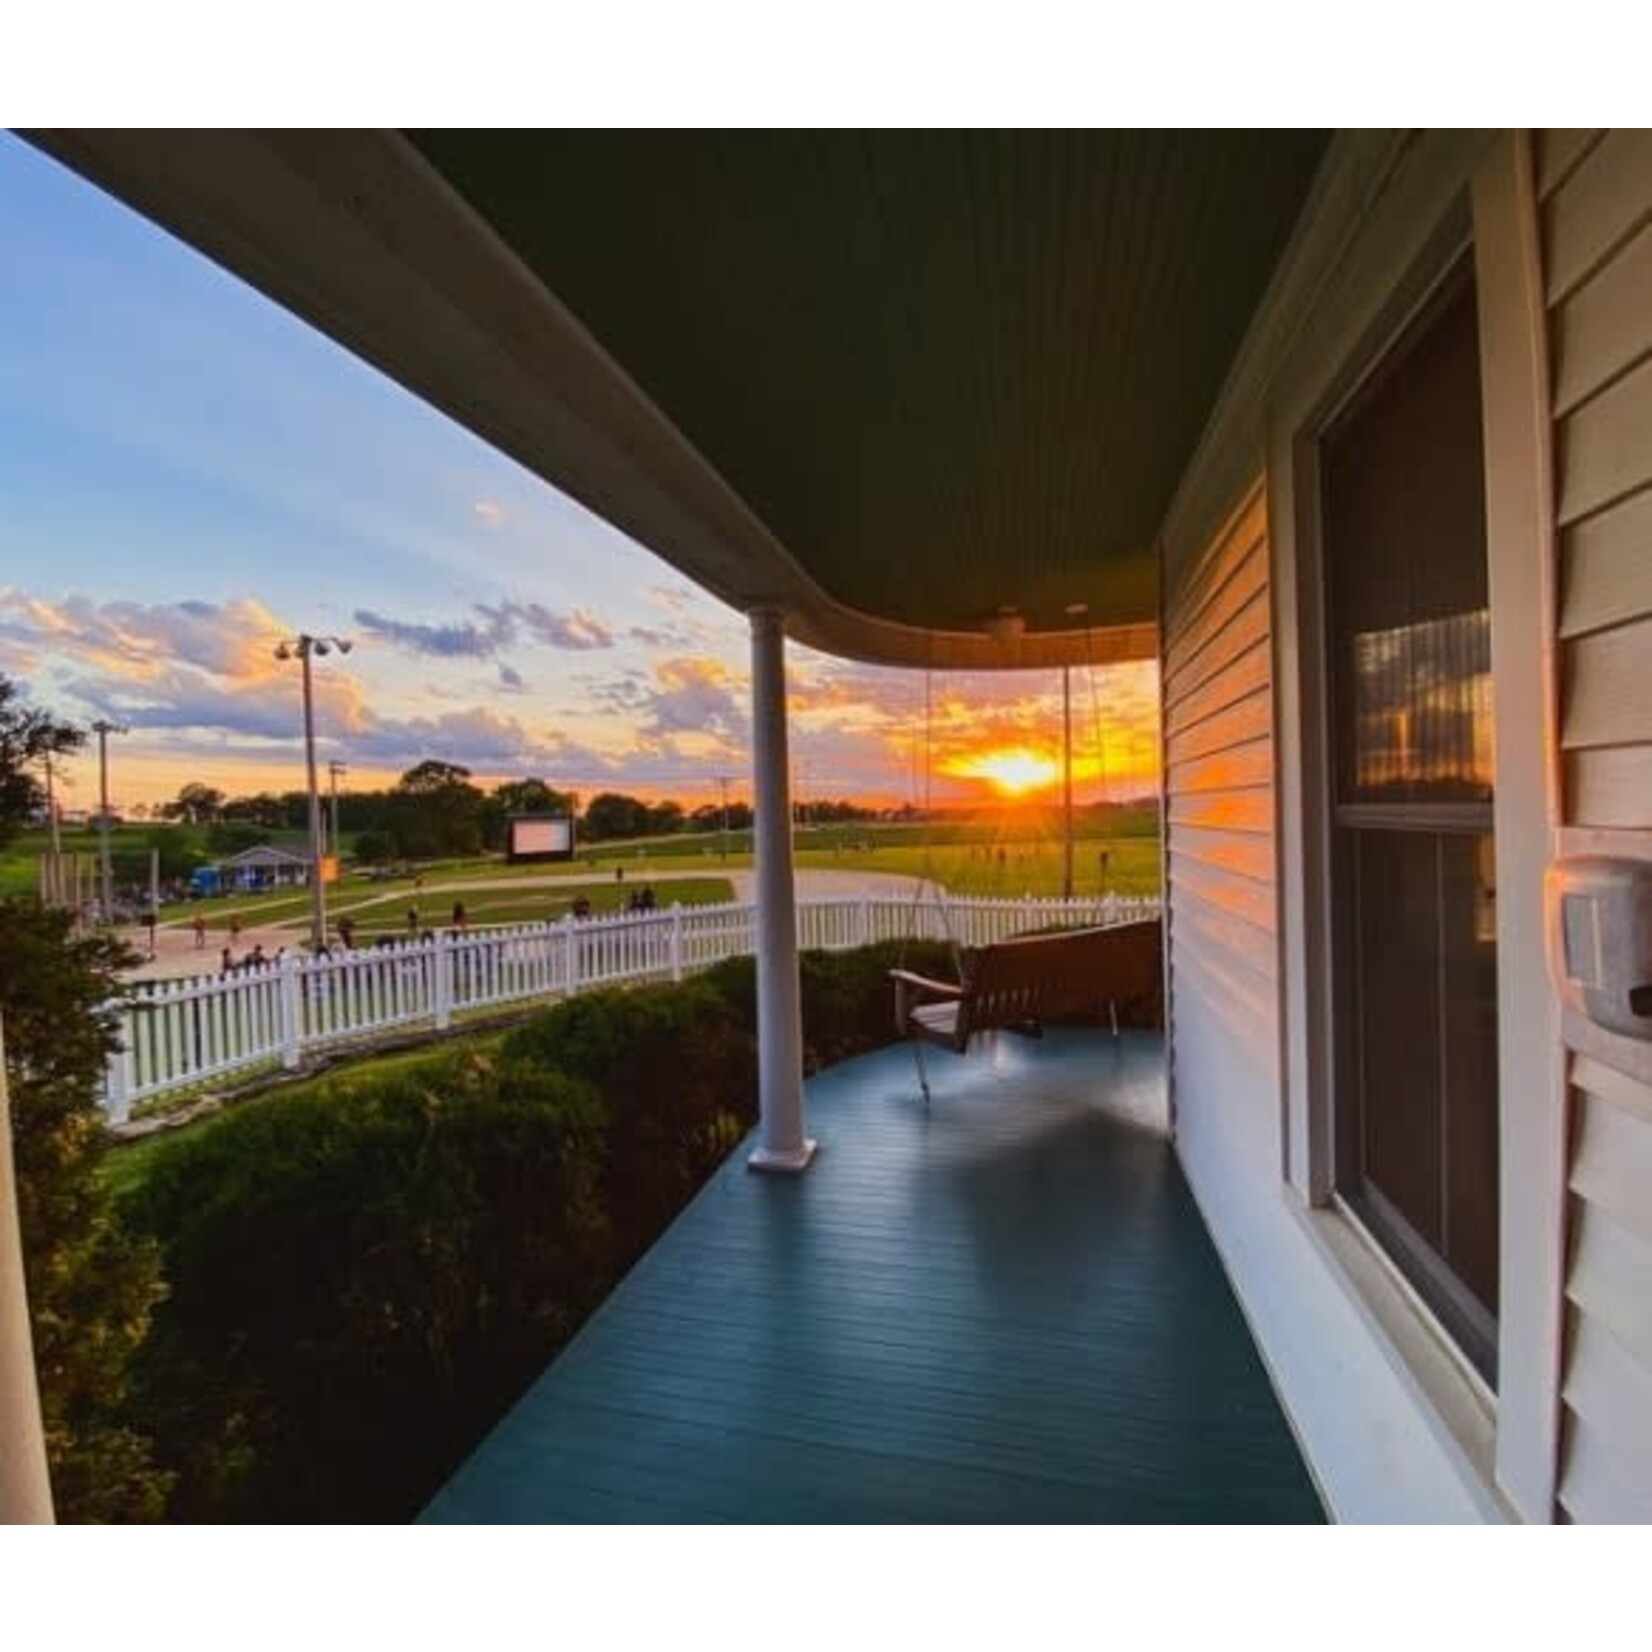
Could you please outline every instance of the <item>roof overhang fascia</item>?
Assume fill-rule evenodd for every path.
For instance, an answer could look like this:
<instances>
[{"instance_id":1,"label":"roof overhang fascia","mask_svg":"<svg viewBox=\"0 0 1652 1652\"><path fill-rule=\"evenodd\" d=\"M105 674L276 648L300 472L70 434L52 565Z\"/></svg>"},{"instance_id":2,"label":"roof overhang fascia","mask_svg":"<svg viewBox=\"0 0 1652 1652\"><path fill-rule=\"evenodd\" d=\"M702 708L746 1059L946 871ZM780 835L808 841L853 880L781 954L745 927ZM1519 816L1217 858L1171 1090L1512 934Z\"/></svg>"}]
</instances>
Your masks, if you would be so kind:
<instances>
[{"instance_id":1,"label":"roof overhang fascia","mask_svg":"<svg viewBox=\"0 0 1652 1652\"><path fill-rule=\"evenodd\" d=\"M667 560L682 573L739 610L778 605L794 638L828 653L889 665L992 669L1150 658L1158 652L1156 623L1024 634L1007 644L991 634L916 628L849 608L827 594L577 320L401 135L383 131L106 131L50 129L23 134L35 145L185 241Z\"/></svg>"}]
</instances>

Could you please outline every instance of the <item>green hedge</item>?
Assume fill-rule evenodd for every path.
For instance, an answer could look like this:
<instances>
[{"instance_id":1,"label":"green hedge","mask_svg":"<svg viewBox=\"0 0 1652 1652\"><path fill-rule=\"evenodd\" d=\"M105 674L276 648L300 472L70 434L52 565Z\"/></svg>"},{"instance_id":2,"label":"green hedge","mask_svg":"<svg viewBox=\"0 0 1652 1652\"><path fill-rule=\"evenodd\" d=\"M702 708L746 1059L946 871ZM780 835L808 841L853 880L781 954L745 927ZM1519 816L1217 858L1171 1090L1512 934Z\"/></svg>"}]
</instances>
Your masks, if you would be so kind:
<instances>
[{"instance_id":1,"label":"green hedge","mask_svg":"<svg viewBox=\"0 0 1652 1652\"><path fill-rule=\"evenodd\" d=\"M554 1006L505 1038L502 1049L504 1060L532 1069L555 1069L599 1088L607 1108L606 1205L614 1231L617 1264L625 1266L646 1248L752 1125L757 1115L756 1047L752 1035L729 1002L702 979L678 985L592 991Z\"/></svg>"},{"instance_id":2,"label":"green hedge","mask_svg":"<svg viewBox=\"0 0 1652 1652\"><path fill-rule=\"evenodd\" d=\"M169 1513L173 1519L345 1520L406 1518L562 1342L607 1289L611 1242L600 1189L604 1121L601 1097L567 1076L473 1056L435 1059L372 1083L335 1082L247 1107L156 1156L147 1179L124 1201L128 1223L160 1240L171 1297L158 1308L138 1373L138 1399L165 1463L180 1475Z\"/></svg>"},{"instance_id":3,"label":"green hedge","mask_svg":"<svg viewBox=\"0 0 1652 1652\"><path fill-rule=\"evenodd\" d=\"M947 981L957 980L956 960L950 948L942 943L889 941L845 952L805 951L799 956L805 1071L811 1073L892 1042L896 1037L889 970L900 967ZM741 956L712 966L700 979L728 1003L754 1038L756 1030L756 960Z\"/></svg>"}]
</instances>

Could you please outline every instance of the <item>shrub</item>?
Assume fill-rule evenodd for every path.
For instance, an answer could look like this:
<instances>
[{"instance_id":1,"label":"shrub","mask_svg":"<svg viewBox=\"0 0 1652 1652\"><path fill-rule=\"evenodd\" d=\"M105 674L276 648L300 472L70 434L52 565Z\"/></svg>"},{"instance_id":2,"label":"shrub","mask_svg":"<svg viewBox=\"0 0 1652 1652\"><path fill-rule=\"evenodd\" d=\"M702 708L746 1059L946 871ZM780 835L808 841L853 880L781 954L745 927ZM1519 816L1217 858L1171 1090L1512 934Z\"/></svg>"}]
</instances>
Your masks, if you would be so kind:
<instances>
[{"instance_id":1,"label":"shrub","mask_svg":"<svg viewBox=\"0 0 1652 1652\"><path fill-rule=\"evenodd\" d=\"M512 1067L557 1069L598 1087L607 1106L607 1207L612 1220L618 1263L625 1266L652 1241L755 1121L757 1111L756 1040L726 998L699 979L675 985L593 991L557 1005L506 1037L500 1058Z\"/></svg>"},{"instance_id":2,"label":"shrub","mask_svg":"<svg viewBox=\"0 0 1652 1652\"><path fill-rule=\"evenodd\" d=\"M156 1247L124 1232L99 1168L108 1142L97 1096L114 1031L101 1006L117 994L126 950L106 937L72 938L68 914L18 900L0 901L0 1009L4 1018L19 1213L36 1364L56 1512L63 1521L153 1519L160 1515L168 1483L151 1462L149 1443L123 1420L129 1364L147 1332L152 1306L162 1293Z\"/></svg>"},{"instance_id":3,"label":"shrub","mask_svg":"<svg viewBox=\"0 0 1652 1652\"><path fill-rule=\"evenodd\" d=\"M804 951L800 956L800 986L806 1072L813 1072L896 1040L890 970L899 966L946 981L957 979L957 965L950 948L941 942L888 941L845 952ZM718 963L701 978L730 1006L744 1028L756 1036L756 969L754 958L741 957Z\"/></svg>"},{"instance_id":4,"label":"shrub","mask_svg":"<svg viewBox=\"0 0 1652 1652\"><path fill-rule=\"evenodd\" d=\"M170 1513L180 1519L383 1519L408 1517L451 1471L483 1430L539 1370L607 1289L609 1240L600 1199L602 1105L590 1089L555 1073L508 1066L472 1052L270 1098L164 1147L126 1203L133 1225L160 1238L173 1294L158 1314L141 1367L144 1401L166 1460L181 1476Z\"/></svg>"}]
</instances>

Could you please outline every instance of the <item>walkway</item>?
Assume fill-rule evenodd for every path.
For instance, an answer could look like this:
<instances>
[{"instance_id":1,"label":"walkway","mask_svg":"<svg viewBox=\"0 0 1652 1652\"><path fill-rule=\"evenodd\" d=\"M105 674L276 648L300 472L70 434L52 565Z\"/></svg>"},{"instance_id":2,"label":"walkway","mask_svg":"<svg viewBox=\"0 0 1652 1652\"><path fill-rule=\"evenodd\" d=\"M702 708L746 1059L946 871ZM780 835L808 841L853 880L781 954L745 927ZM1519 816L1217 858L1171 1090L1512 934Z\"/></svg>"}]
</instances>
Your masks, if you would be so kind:
<instances>
[{"instance_id":1,"label":"walkway","mask_svg":"<svg viewBox=\"0 0 1652 1652\"><path fill-rule=\"evenodd\" d=\"M427 1509L431 1521L1318 1521L1319 1505L1170 1146L1147 1126L1163 1112L1162 1057L1157 1037L1059 1030L1037 1042L1004 1037L967 1059L936 1055L934 1107L921 1108L909 1053L900 1047L844 1064L809 1083L810 1124L823 1146L802 1179L753 1176L738 1151Z\"/></svg>"}]
</instances>

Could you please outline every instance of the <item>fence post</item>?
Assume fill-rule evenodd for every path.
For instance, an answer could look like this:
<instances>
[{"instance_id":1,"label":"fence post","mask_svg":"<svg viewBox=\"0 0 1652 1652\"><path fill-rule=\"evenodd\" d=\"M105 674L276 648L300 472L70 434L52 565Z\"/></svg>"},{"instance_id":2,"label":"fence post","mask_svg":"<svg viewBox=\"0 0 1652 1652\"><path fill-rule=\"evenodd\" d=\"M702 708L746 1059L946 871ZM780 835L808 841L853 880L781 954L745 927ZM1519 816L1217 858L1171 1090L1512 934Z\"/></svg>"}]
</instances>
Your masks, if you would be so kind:
<instances>
[{"instance_id":1,"label":"fence post","mask_svg":"<svg viewBox=\"0 0 1652 1652\"><path fill-rule=\"evenodd\" d=\"M683 980L683 911L680 903L673 903L670 948L671 977L674 983Z\"/></svg>"},{"instance_id":2,"label":"fence post","mask_svg":"<svg viewBox=\"0 0 1652 1652\"><path fill-rule=\"evenodd\" d=\"M446 1031L451 1024L454 985L452 939L450 932L442 931L435 935L432 957L433 963L433 984L432 993L435 1030Z\"/></svg>"},{"instance_id":3,"label":"fence post","mask_svg":"<svg viewBox=\"0 0 1652 1652\"><path fill-rule=\"evenodd\" d=\"M301 989L298 958L294 953L283 953L279 961L278 1023L282 1065L285 1069L294 1070L300 1066L302 1051Z\"/></svg>"},{"instance_id":4,"label":"fence post","mask_svg":"<svg viewBox=\"0 0 1652 1652\"><path fill-rule=\"evenodd\" d=\"M579 984L579 939L577 927L578 921L571 911L562 921L564 934L565 957L564 962L564 984L566 995L571 996L577 992Z\"/></svg>"},{"instance_id":5,"label":"fence post","mask_svg":"<svg viewBox=\"0 0 1652 1652\"><path fill-rule=\"evenodd\" d=\"M126 1123L130 1116L135 1075L132 1042L133 1030L133 1012L129 1004L120 1007L119 1044L108 1057L105 1076L105 1107L110 1123Z\"/></svg>"},{"instance_id":6,"label":"fence post","mask_svg":"<svg viewBox=\"0 0 1652 1652\"><path fill-rule=\"evenodd\" d=\"M862 896L858 902L857 913L857 945L864 946L870 944L872 937L872 924L871 903L868 897Z\"/></svg>"}]
</instances>

